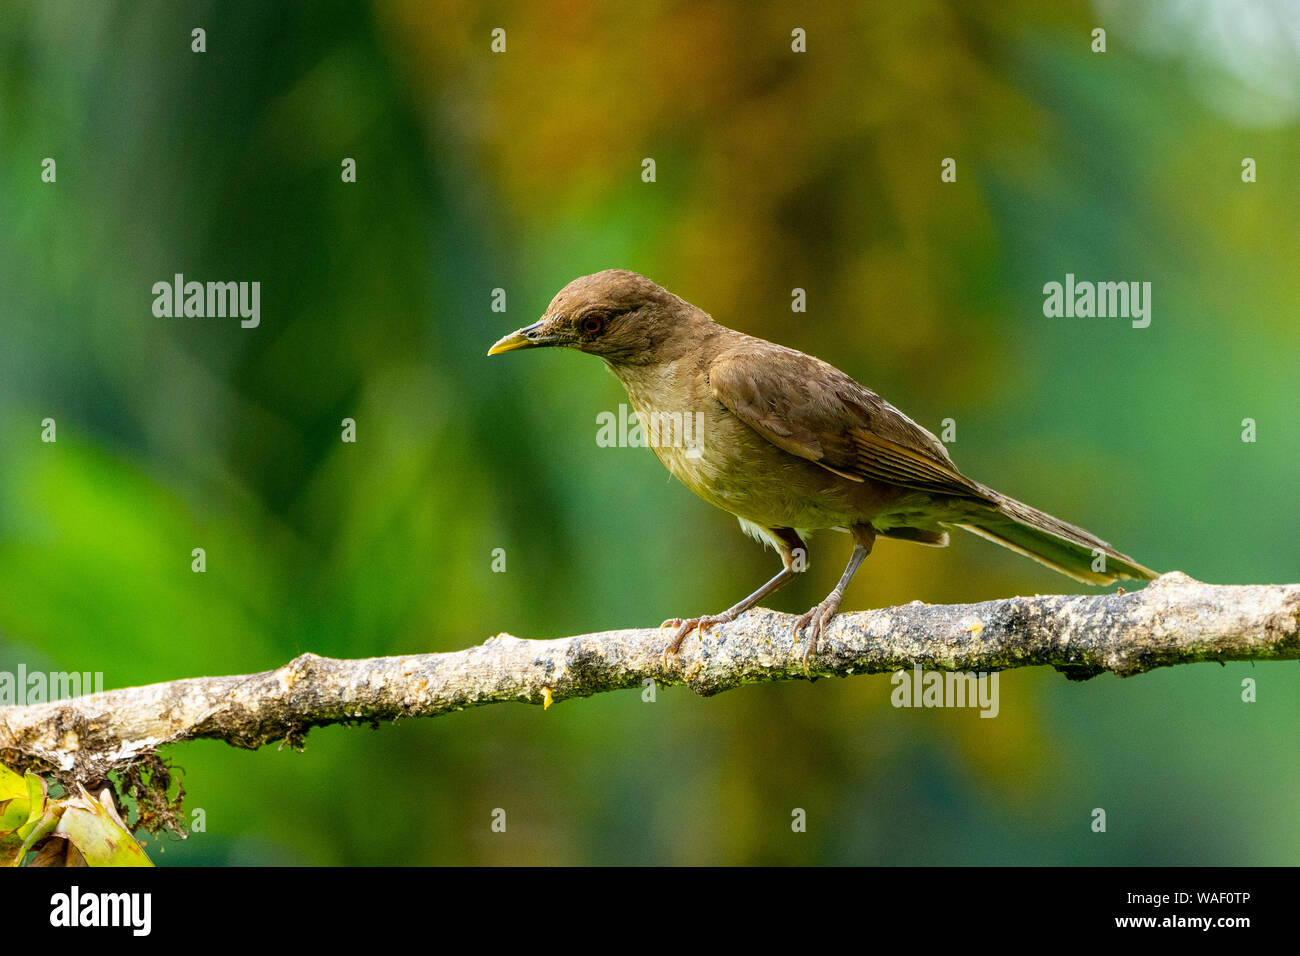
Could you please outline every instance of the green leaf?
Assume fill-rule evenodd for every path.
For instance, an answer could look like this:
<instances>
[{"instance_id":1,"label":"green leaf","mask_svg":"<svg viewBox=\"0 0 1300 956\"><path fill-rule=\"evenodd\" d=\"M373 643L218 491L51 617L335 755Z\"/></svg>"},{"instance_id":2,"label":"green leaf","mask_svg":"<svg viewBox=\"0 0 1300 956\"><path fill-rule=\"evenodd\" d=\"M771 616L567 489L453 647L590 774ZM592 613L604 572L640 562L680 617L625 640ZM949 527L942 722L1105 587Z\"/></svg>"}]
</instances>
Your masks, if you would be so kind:
<instances>
[{"instance_id":1,"label":"green leaf","mask_svg":"<svg viewBox=\"0 0 1300 956\"><path fill-rule=\"evenodd\" d=\"M89 866L153 866L152 862L132 836L121 824L115 811L102 804L80 787L79 793L63 801L62 817L55 833L66 836L81 853Z\"/></svg>"},{"instance_id":2,"label":"green leaf","mask_svg":"<svg viewBox=\"0 0 1300 956\"><path fill-rule=\"evenodd\" d=\"M30 806L27 783L22 776L0 764L0 840L13 833L27 821L30 815Z\"/></svg>"},{"instance_id":3,"label":"green leaf","mask_svg":"<svg viewBox=\"0 0 1300 956\"><path fill-rule=\"evenodd\" d=\"M26 822L29 816L30 805L25 795L24 796L0 801L0 839L14 832Z\"/></svg>"},{"instance_id":4,"label":"green leaf","mask_svg":"<svg viewBox=\"0 0 1300 956\"><path fill-rule=\"evenodd\" d=\"M59 823L62 811L57 804L48 809L37 819L31 820L19 830L19 836L23 837L24 841L10 865L15 867L20 865L26 854L42 840L53 832Z\"/></svg>"},{"instance_id":5,"label":"green leaf","mask_svg":"<svg viewBox=\"0 0 1300 956\"><path fill-rule=\"evenodd\" d=\"M0 763L0 802L9 800L19 797L26 797L28 792L26 784L23 777Z\"/></svg>"},{"instance_id":6,"label":"green leaf","mask_svg":"<svg viewBox=\"0 0 1300 956\"><path fill-rule=\"evenodd\" d=\"M43 819L46 812L48 800L48 788L43 778L29 771L25 774L26 796L29 805L26 822L17 830L17 835L25 841L29 840L30 835ZM19 855L19 860L25 852L25 848Z\"/></svg>"}]
</instances>

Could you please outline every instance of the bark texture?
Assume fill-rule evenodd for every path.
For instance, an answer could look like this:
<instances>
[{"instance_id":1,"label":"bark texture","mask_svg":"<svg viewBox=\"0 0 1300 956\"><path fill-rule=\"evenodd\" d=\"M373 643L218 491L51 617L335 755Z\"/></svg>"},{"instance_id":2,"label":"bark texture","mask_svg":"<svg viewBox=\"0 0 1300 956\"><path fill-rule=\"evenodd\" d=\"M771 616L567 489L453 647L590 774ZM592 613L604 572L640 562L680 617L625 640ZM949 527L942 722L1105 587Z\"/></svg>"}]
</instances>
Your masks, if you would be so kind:
<instances>
[{"instance_id":1,"label":"bark texture","mask_svg":"<svg viewBox=\"0 0 1300 956\"><path fill-rule=\"evenodd\" d=\"M801 645L792 639L792 616L758 608L731 623L688 638L666 669L661 658L669 633L652 628L617 630L549 640L526 640L502 633L478 646L454 652L342 661L307 653L272 671L249 675L192 678L41 704L0 708L0 757L11 766L37 766L68 780L95 780L149 758L162 745L197 738L216 738L247 749L278 741L299 747L309 728L337 723L368 723L440 714L508 700L542 704L655 682L686 685L699 694L710 695L749 683L805 678ZM1300 585L1209 586L1174 571L1135 593L1020 597L963 605L909 605L837 615L810 669L813 677L886 672L913 667L987 672L1042 664L1080 680L1108 671L1124 677L1177 663L1300 659Z\"/></svg>"}]
</instances>

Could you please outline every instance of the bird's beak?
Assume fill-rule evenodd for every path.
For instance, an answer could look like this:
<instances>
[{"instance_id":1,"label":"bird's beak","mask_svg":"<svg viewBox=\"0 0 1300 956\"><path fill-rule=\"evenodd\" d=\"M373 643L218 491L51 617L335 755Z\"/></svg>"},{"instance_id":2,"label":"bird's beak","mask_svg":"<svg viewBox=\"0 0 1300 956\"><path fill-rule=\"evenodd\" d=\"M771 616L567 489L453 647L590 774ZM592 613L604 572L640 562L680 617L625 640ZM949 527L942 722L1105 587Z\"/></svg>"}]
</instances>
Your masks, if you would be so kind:
<instances>
[{"instance_id":1,"label":"bird's beak","mask_svg":"<svg viewBox=\"0 0 1300 956\"><path fill-rule=\"evenodd\" d=\"M540 320L530 325L520 329L498 340L488 351L489 356L501 353L522 349L558 344L558 337L552 334L547 334L542 331L546 320Z\"/></svg>"}]
</instances>

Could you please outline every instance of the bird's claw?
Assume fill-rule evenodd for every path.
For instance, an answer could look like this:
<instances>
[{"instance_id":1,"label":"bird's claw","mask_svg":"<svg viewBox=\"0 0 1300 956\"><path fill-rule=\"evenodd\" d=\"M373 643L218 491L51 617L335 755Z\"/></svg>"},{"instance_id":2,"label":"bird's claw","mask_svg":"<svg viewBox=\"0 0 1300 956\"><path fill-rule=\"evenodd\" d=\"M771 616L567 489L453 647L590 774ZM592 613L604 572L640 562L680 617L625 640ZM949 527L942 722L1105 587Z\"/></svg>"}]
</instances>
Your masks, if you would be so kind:
<instances>
[{"instance_id":1,"label":"bird's claw","mask_svg":"<svg viewBox=\"0 0 1300 956\"><path fill-rule=\"evenodd\" d=\"M662 657L663 666L667 670L669 654L676 655L682 643L692 630L698 630L702 638L706 629L712 625L730 622L733 618L725 614L718 614L686 619L674 618L666 620L659 626L661 630L665 627L672 626L677 628L673 638L665 648Z\"/></svg>"},{"instance_id":2,"label":"bird's claw","mask_svg":"<svg viewBox=\"0 0 1300 956\"><path fill-rule=\"evenodd\" d=\"M808 661L810 656L814 654L827 626L839 610L840 600L837 595L833 594L798 618L793 629L794 638L798 642L800 630L807 629L808 643L803 654L802 663L805 674L809 673Z\"/></svg>"}]
</instances>

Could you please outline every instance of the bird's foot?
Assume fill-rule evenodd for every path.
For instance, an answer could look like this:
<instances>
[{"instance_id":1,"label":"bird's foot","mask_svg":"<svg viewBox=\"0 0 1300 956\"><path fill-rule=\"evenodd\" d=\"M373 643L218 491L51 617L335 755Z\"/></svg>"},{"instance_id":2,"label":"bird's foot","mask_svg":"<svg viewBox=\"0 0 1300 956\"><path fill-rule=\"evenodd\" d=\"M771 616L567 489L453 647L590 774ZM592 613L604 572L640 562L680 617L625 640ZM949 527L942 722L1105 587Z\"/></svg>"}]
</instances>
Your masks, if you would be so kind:
<instances>
[{"instance_id":1,"label":"bird's foot","mask_svg":"<svg viewBox=\"0 0 1300 956\"><path fill-rule=\"evenodd\" d=\"M803 656L803 667L806 674L808 673L808 658L815 653L819 642L827 625L838 612L842 598L838 592L832 592L826 599L802 615L796 622L793 629L794 636L797 642L800 630L807 629L808 643Z\"/></svg>"},{"instance_id":2,"label":"bird's foot","mask_svg":"<svg viewBox=\"0 0 1300 956\"><path fill-rule=\"evenodd\" d=\"M677 629L672 639L665 649L662 658L665 670L668 666L668 658L670 654L676 655L682 643L692 630L698 629L702 637L705 628L718 624L728 623L734 619L734 615L724 612L716 615L708 615L688 619L674 618L666 620L660 625L661 629L665 627L673 627Z\"/></svg>"}]
</instances>

